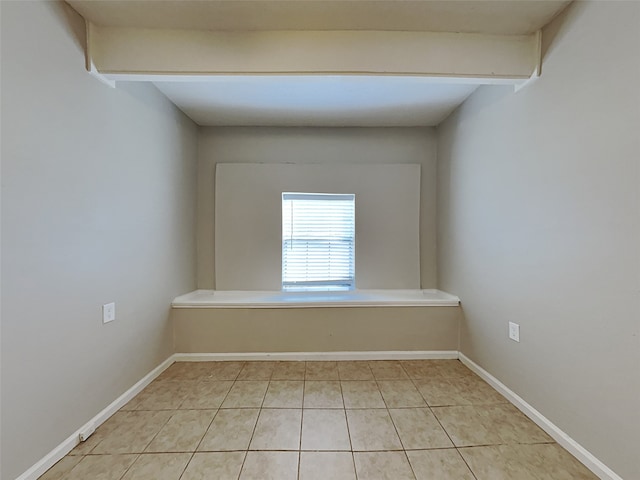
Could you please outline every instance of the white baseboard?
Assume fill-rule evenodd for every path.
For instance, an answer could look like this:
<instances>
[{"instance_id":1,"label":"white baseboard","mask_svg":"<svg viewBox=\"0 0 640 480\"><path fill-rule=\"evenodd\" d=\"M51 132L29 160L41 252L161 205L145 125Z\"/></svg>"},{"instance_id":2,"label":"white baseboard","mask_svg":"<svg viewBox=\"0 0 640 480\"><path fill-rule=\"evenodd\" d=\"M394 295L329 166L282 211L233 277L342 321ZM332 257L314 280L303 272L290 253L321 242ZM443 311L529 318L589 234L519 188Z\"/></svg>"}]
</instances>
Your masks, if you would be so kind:
<instances>
[{"instance_id":1,"label":"white baseboard","mask_svg":"<svg viewBox=\"0 0 640 480\"><path fill-rule=\"evenodd\" d=\"M230 361L312 361L316 360L321 361L375 360L401 360L424 359L458 359L458 351L361 351L339 352L291 352L237 353L177 353L173 356L176 362Z\"/></svg>"},{"instance_id":2,"label":"white baseboard","mask_svg":"<svg viewBox=\"0 0 640 480\"><path fill-rule=\"evenodd\" d=\"M16 480L35 480L53 466L76 446L80 443L80 433L90 428L97 428L141 391L174 362L174 356L172 355L125 392L119 397L61 443L38 462L25 472L19 476Z\"/></svg>"},{"instance_id":3,"label":"white baseboard","mask_svg":"<svg viewBox=\"0 0 640 480\"><path fill-rule=\"evenodd\" d=\"M496 378L466 356L460 352L458 357L465 365L482 378L506 398L523 413L547 433L560 445L564 448L602 480L624 480L587 450L514 392Z\"/></svg>"}]
</instances>

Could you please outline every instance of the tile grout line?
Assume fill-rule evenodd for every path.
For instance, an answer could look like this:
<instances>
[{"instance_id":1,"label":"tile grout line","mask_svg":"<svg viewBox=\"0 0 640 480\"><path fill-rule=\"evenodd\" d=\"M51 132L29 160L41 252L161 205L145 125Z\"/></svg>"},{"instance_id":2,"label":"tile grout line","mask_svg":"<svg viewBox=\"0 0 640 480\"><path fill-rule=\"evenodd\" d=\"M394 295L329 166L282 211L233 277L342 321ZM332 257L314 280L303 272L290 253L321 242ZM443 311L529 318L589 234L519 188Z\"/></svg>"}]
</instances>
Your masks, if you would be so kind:
<instances>
[{"instance_id":1,"label":"tile grout line","mask_svg":"<svg viewBox=\"0 0 640 480\"><path fill-rule=\"evenodd\" d=\"M135 464L142 454L141 453L137 453L136 456L135 460L127 467L123 473L119 478L119 480L122 480L131 469L133 466Z\"/></svg>"},{"instance_id":2,"label":"tile grout line","mask_svg":"<svg viewBox=\"0 0 640 480\"><path fill-rule=\"evenodd\" d=\"M297 476L298 480L300 479L301 460L302 446L302 434L304 418L304 402L306 383L306 366L307 362L305 360L304 366L305 371L303 377L303 386L301 410L301 414L300 437L299 442L298 461Z\"/></svg>"},{"instance_id":3,"label":"tile grout line","mask_svg":"<svg viewBox=\"0 0 640 480\"><path fill-rule=\"evenodd\" d=\"M177 480L181 480L189 465L200 447L210 428L221 409L222 405L228 396L231 390L235 384L236 380L235 380L244 366L244 361L237 374L235 376L229 389L220 403L205 432L195 448ZM219 381L225 381L224 379ZM217 379L213 381L218 381Z\"/></svg>"},{"instance_id":4,"label":"tile grout line","mask_svg":"<svg viewBox=\"0 0 640 480\"><path fill-rule=\"evenodd\" d=\"M150 440L144 447L141 452L133 452L130 454L135 454L136 456L135 460L128 467L120 478L122 479L144 452L158 435L160 432L166 425L173 416L177 410L178 409L172 410L173 413L167 418ZM104 453L107 455L113 455L115 454ZM164 411L162 410L156 410L159 411ZM96 445L94 449L98 446Z\"/></svg>"},{"instance_id":5,"label":"tile grout line","mask_svg":"<svg viewBox=\"0 0 640 480\"><path fill-rule=\"evenodd\" d=\"M441 422L435 414L431 406L420 390L415 383L414 379L409 375L410 380L427 405L427 407L432 415L438 423L443 431L447 436L456 452L465 464L471 474L475 480L477 480L477 477L460 452L458 448L453 440L450 435L444 427Z\"/></svg>"},{"instance_id":6,"label":"tile grout line","mask_svg":"<svg viewBox=\"0 0 640 480\"><path fill-rule=\"evenodd\" d=\"M389 407L380 387L379 380L383 379L378 379L372 368L369 366L371 370L373 376L373 380L376 386L385 406L384 408L386 411L393 426L400 444L402 447L402 452L404 453L413 475L415 480L416 476L410 463L403 443L389 410ZM391 450L381 450L378 452L391 452ZM406 373L404 369L401 364L399 364L402 369L402 371ZM372 452L371 450L367 452Z\"/></svg>"},{"instance_id":7,"label":"tile grout line","mask_svg":"<svg viewBox=\"0 0 640 480\"><path fill-rule=\"evenodd\" d=\"M272 370L267 381L267 388L266 388L259 408L258 409L258 413L249 442L245 451L245 456L242 463L238 476L240 478L250 450L251 443L255 434L256 428L261 415L265 399L271 382L271 378L273 375L273 370ZM236 382L238 381L236 376ZM239 372L238 376L241 374Z\"/></svg>"},{"instance_id":8,"label":"tile grout line","mask_svg":"<svg viewBox=\"0 0 640 480\"><path fill-rule=\"evenodd\" d=\"M408 463L415 480L417 478L416 474L409 458L403 441L396 426L388 406L387 402L384 397L381 390L377 379L376 380L376 384L377 384L384 402L387 408L387 412L390 418L395 431L401 444L403 448L403 452ZM410 379L410 377L401 362L399 362L400 367L406 376Z\"/></svg>"},{"instance_id":9,"label":"tile grout line","mask_svg":"<svg viewBox=\"0 0 640 480\"><path fill-rule=\"evenodd\" d=\"M246 366L246 362L242 362L242 366L239 370L229 391L225 397L225 400L237 382L239 376L241 372L245 367ZM243 468L247 458L249 445L247 445L247 449L245 450L243 460L240 467L238 474L238 479L239 479L242 473ZM221 404L221 408L224 402L224 400ZM257 417L256 419L256 426L257 424ZM254 432L255 430L255 424L254 426ZM266 395L266 390L265 392L265 397ZM268 386L267 384L267 388L268 390ZM263 397L263 401L264 403L264 399ZM250 439L249 444L251 440L252 439ZM253 432L252 435L253 437Z\"/></svg>"},{"instance_id":10,"label":"tile grout line","mask_svg":"<svg viewBox=\"0 0 640 480\"><path fill-rule=\"evenodd\" d=\"M340 384L341 391L343 399L344 412L345 416L345 421L347 425L347 429L351 451L352 461L353 466L354 470L354 474L357 480L358 480L358 473L355 460L355 453L353 446L349 424L348 420L346 402L344 398L344 393L342 387L342 381L350 381L341 379L339 364L338 365L338 376ZM371 369L367 361L365 364L371 376L375 381L375 378Z\"/></svg>"},{"instance_id":11,"label":"tile grout line","mask_svg":"<svg viewBox=\"0 0 640 480\"><path fill-rule=\"evenodd\" d=\"M434 416L453 444L456 452L465 464L473 477L477 480L477 476L460 451L461 448L471 448L502 445L511 445L514 443L508 443L504 442L498 443L493 443L477 445L469 445L457 446L451 437L449 433L442 424L439 418L435 414L432 407L429 404L429 408ZM461 404L439 405L434 407L437 408L466 407L486 407L508 405L508 401L505 402L474 404L475 403ZM452 376L442 376L445 378L450 379L453 381L460 380ZM479 379L484 383L488 383L481 379ZM520 442L515 442L515 444L520 444ZM532 444L538 443L536 441ZM544 441L539 443L545 443ZM492 389L491 385L489 385Z\"/></svg>"},{"instance_id":12,"label":"tile grout line","mask_svg":"<svg viewBox=\"0 0 640 480\"><path fill-rule=\"evenodd\" d=\"M133 452L129 454L137 456L132 463L128 466L120 477L120 479L124 478L129 471L153 441L157 437L160 432L166 425L173 416L178 409L167 409L173 412L167 419L160 427L156 433L144 447L141 452ZM92 451L98 446L100 442L94 446L87 454L82 456L83 459L87 457L90 453ZM163 409L159 410L141 410L135 409L134 411L163 411ZM121 409L117 411L119 411L128 413L132 411L126 411ZM106 453L103 455L114 455L112 454ZM182 402L178 406L179 406Z\"/></svg>"},{"instance_id":13,"label":"tile grout line","mask_svg":"<svg viewBox=\"0 0 640 480\"><path fill-rule=\"evenodd\" d=\"M343 403L343 410L347 432L349 440L351 453L352 463L356 480L358 480L358 475L355 460L355 453L353 447L347 414L346 403L344 397L344 393L342 387L342 381L340 373L339 366L337 366L340 389ZM371 369L367 365L367 368Z\"/></svg>"}]
</instances>

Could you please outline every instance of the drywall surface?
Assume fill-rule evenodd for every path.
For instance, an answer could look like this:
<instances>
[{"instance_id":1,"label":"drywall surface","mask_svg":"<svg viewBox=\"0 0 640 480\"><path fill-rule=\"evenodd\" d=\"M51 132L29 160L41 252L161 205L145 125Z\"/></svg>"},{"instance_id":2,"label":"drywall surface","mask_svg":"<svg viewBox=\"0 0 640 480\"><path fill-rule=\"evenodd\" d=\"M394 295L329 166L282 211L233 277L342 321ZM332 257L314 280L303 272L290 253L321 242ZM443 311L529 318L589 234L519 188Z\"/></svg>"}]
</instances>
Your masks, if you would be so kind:
<instances>
[{"instance_id":1,"label":"drywall surface","mask_svg":"<svg viewBox=\"0 0 640 480\"><path fill-rule=\"evenodd\" d=\"M421 285L411 288L435 288L436 274L436 147L435 130L431 128L280 128L250 127L214 128L199 129L198 211L198 289L215 289L215 220L215 167L217 163L256 163L279 164L283 163L331 165L352 164L419 164L421 172L420 205L420 249L419 256ZM341 181L337 180L326 185L329 191L339 187Z\"/></svg>"},{"instance_id":2,"label":"drywall surface","mask_svg":"<svg viewBox=\"0 0 640 480\"><path fill-rule=\"evenodd\" d=\"M448 306L429 306L422 307L280 308L229 308L174 308L172 312L176 336L176 353L294 352L406 351L457 351L460 308Z\"/></svg>"},{"instance_id":3,"label":"drywall surface","mask_svg":"<svg viewBox=\"0 0 640 480\"><path fill-rule=\"evenodd\" d=\"M85 23L62 2L2 2L2 273L2 434L1 478L15 479L171 354L173 350L169 305L174 296L195 289L195 203L197 127L165 99L154 87L122 84L113 90L85 72L81 42ZM102 325L102 304L116 302L116 320Z\"/></svg>"},{"instance_id":4,"label":"drywall surface","mask_svg":"<svg viewBox=\"0 0 640 480\"><path fill-rule=\"evenodd\" d=\"M420 164L355 165L351 164L277 164L217 163L215 201L215 282L217 290L278 290L282 289L283 213L282 192L355 194L355 281L357 289L417 289L420 285L419 239L420 211Z\"/></svg>"},{"instance_id":5,"label":"drywall surface","mask_svg":"<svg viewBox=\"0 0 640 480\"><path fill-rule=\"evenodd\" d=\"M638 447L640 443L640 201L640 90L640 4L633 2L577 2L544 30L545 54L542 77L516 94L507 87L482 87L438 128L439 288L459 296L462 302L461 351L503 382L623 478L640 478ZM507 339L508 321L520 323L520 344Z\"/></svg>"}]
</instances>

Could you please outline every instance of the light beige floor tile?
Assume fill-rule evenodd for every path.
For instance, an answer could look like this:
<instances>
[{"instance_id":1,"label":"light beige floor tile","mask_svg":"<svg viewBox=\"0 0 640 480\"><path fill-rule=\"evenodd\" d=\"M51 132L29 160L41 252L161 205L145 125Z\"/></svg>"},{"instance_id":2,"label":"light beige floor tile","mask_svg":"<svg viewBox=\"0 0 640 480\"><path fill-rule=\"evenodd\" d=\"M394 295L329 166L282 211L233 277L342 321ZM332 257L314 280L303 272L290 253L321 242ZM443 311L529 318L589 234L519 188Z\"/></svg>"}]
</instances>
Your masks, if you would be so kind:
<instances>
[{"instance_id":1,"label":"light beige floor tile","mask_svg":"<svg viewBox=\"0 0 640 480\"><path fill-rule=\"evenodd\" d=\"M281 362L277 362L272 375L271 380L304 380L305 376L305 362L301 361L285 361Z\"/></svg>"},{"instance_id":2,"label":"light beige floor tile","mask_svg":"<svg viewBox=\"0 0 640 480\"><path fill-rule=\"evenodd\" d=\"M378 387L376 381L342 381L341 384L345 408L385 408L386 406Z\"/></svg>"},{"instance_id":3,"label":"light beige floor tile","mask_svg":"<svg viewBox=\"0 0 640 480\"><path fill-rule=\"evenodd\" d=\"M401 450L402 446L390 416L386 409L364 409L360 410L346 410L349 430L353 451L359 451L388 450Z\"/></svg>"},{"instance_id":4,"label":"light beige floor tile","mask_svg":"<svg viewBox=\"0 0 640 480\"><path fill-rule=\"evenodd\" d=\"M73 468L81 461L83 457L79 455L71 456L68 455L64 457L59 461L52 467L43 475L39 477L39 480L62 480L69 471Z\"/></svg>"},{"instance_id":5,"label":"light beige floor tile","mask_svg":"<svg viewBox=\"0 0 640 480\"><path fill-rule=\"evenodd\" d=\"M549 436L511 404L500 404L502 405L472 406L435 407L432 410L456 446L468 446L519 443L538 443L551 442L552 440Z\"/></svg>"},{"instance_id":6,"label":"light beige floor tile","mask_svg":"<svg viewBox=\"0 0 640 480\"><path fill-rule=\"evenodd\" d=\"M306 381L304 389L304 408L342 408L344 407L340 385L340 382L336 381Z\"/></svg>"},{"instance_id":7,"label":"light beige floor tile","mask_svg":"<svg viewBox=\"0 0 640 480\"><path fill-rule=\"evenodd\" d=\"M476 376L468 376L456 378L439 377L419 379L414 380L415 384L422 395L430 406L473 405L487 405L503 403L507 403L507 400L488 384Z\"/></svg>"},{"instance_id":8,"label":"light beige floor tile","mask_svg":"<svg viewBox=\"0 0 640 480\"><path fill-rule=\"evenodd\" d=\"M492 428L497 431L503 443L521 443L525 444L534 443L544 443L553 442L553 439L515 407L511 404L502 404L480 407L477 408L484 409L484 416L486 428Z\"/></svg>"},{"instance_id":9,"label":"light beige floor tile","mask_svg":"<svg viewBox=\"0 0 640 480\"><path fill-rule=\"evenodd\" d=\"M369 365L376 380L406 380L408 377L399 361L370 361Z\"/></svg>"},{"instance_id":10,"label":"light beige floor tile","mask_svg":"<svg viewBox=\"0 0 640 480\"><path fill-rule=\"evenodd\" d=\"M162 372L156 379L171 379L180 378L184 372L187 366L186 362L175 362Z\"/></svg>"},{"instance_id":11,"label":"light beige floor tile","mask_svg":"<svg viewBox=\"0 0 640 480\"><path fill-rule=\"evenodd\" d=\"M211 362L208 361L204 362L181 362L186 365L188 369L185 374L180 378L187 379L192 379L200 381L205 380L209 380L212 373L218 369L218 365L222 362Z\"/></svg>"},{"instance_id":12,"label":"light beige floor tile","mask_svg":"<svg viewBox=\"0 0 640 480\"><path fill-rule=\"evenodd\" d=\"M410 380L385 380L383 381L378 381L378 385L386 404L388 408L417 407L428 406L419 391L418 391Z\"/></svg>"},{"instance_id":13,"label":"light beige floor tile","mask_svg":"<svg viewBox=\"0 0 640 480\"><path fill-rule=\"evenodd\" d=\"M216 413L216 410L179 410L172 416L145 450L147 452L194 452L200 441L204 436Z\"/></svg>"},{"instance_id":14,"label":"light beige floor tile","mask_svg":"<svg viewBox=\"0 0 640 480\"><path fill-rule=\"evenodd\" d=\"M189 381L189 380L197 382L203 380L210 380L213 372L218 370L221 364L231 362L177 362L172 365L159 376L155 381ZM235 378L226 378L223 380L234 380Z\"/></svg>"},{"instance_id":15,"label":"light beige floor tile","mask_svg":"<svg viewBox=\"0 0 640 480\"><path fill-rule=\"evenodd\" d=\"M191 386L196 384L201 381L201 374L197 375L199 376L193 375L189 376L189 378L157 378L149 384L149 387L160 387L166 385L174 385L182 388Z\"/></svg>"},{"instance_id":16,"label":"light beige floor tile","mask_svg":"<svg viewBox=\"0 0 640 480\"><path fill-rule=\"evenodd\" d=\"M180 480L237 480L245 458L246 452L215 452L213 453L196 453L191 460Z\"/></svg>"},{"instance_id":17,"label":"light beige floor tile","mask_svg":"<svg viewBox=\"0 0 640 480\"><path fill-rule=\"evenodd\" d=\"M198 451L218 451L247 450L255 427L259 412L259 409L223 409L218 411L215 417L198 448Z\"/></svg>"},{"instance_id":18,"label":"light beige floor tile","mask_svg":"<svg viewBox=\"0 0 640 480\"><path fill-rule=\"evenodd\" d=\"M319 361L315 362L306 362L306 371L305 380L338 380L339 378L337 366L337 363L332 361Z\"/></svg>"},{"instance_id":19,"label":"light beige floor tile","mask_svg":"<svg viewBox=\"0 0 640 480\"><path fill-rule=\"evenodd\" d=\"M434 376L429 374L433 369L432 365L433 365L432 360L404 360L400 362L408 376L413 379L416 378L424 378Z\"/></svg>"},{"instance_id":20,"label":"light beige floor tile","mask_svg":"<svg viewBox=\"0 0 640 480\"><path fill-rule=\"evenodd\" d=\"M302 413L302 409L263 409L260 413L250 446L250 450L299 450L301 429Z\"/></svg>"},{"instance_id":21,"label":"light beige floor tile","mask_svg":"<svg viewBox=\"0 0 640 480\"><path fill-rule=\"evenodd\" d=\"M157 454L141 454L123 478L122 480L179 480L185 468L191 457L190 453L161 453Z\"/></svg>"},{"instance_id":22,"label":"light beige floor tile","mask_svg":"<svg viewBox=\"0 0 640 480\"><path fill-rule=\"evenodd\" d=\"M102 440L108 436L117 428L127 423L131 416L130 412L120 410L113 415L100 426L96 430L87 440L78 444L68 455L85 455L92 451Z\"/></svg>"},{"instance_id":23,"label":"light beige floor tile","mask_svg":"<svg viewBox=\"0 0 640 480\"><path fill-rule=\"evenodd\" d=\"M157 380L198 380L205 376L210 368L210 364L214 362L175 362L160 375Z\"/></svg>"},{"instance_id":24,"label":"light beige floor tile","mask_svg":"<svg viewBox=\"0 0 640 480\"><path fill-rule=\"evenodd\" d=\"M246 362L243 368L238 375L237 380L270 380L276 365L276 362L262 361L257 361L255 362Z\"/></svg>"},{"instance_id":25,"label":"light beige floor tile","mask_svg":"<svg viewBox=\"0 0 640 480\"><path fill-rule=\"evenodd\" d=\"M308 409L304 411L302 426L302 450L343 450L350 451L351 447L346 420L345 411L337 409L324 410L320 409Z\"/></svg>"},{"instance_id":26,"label":"light beige floor tile","mask_svg":"<svg viewBox=\"0 0 640 480\"><path fill-rule=\"evenodd\" d=\"M263 408L302 408L304 383L303 381L291 381L287 380L281 381L274 381L272 380L269 385L264 401Z\"/></svg>"},{"instance_id":27,"label":"light beige floor tile","mask_svg":"<svg viewBox=\"0 0 640 480\"><path fill-rule=\"evenodd\" d=\"M299 452L249 451L247 455L239 480L297 480Z\"/></svg>"},{"instance_id":28,"label":"light beige floor tile","mask_svg":"<svg viewBox=\"0 0 640 480\"><path fill-rule=\"evenodd\" d=\"M346 361L344 362L338 362L339 379L343 381L362 380L374 380L373 374L367 361Z\"/></svg>"},{"instance_id":29,"label":"light beige floor tile","mask_svg":"<svg viewBox=\"0 0 640 480\"><path fill-rule=\"evenodd\" d=\"M357 475L358 480L415 480L411 467L404 452L355 452L354 457Z\"/></svg>"},{"instance_id":30,"label":"light beige floor tile","mask_svg":"<svg viewBox=\"0 0 640 480\"><path fill-rule=\"evenodd\" d=\"M433 360L436 366L436 370L440 375L448 377L456 377L477 376L472 371L459 360Z\"/></svg>"},{"instance_id":31,"label":"light beige floor tile","mask_svg":"<svg viewBox=\"0 0 640 480\"><path fill-rule=\"evenodd\" d=\"M456 449L419 450L409 451L406 452L417 480L475 480L475 478ZM515 476L512 480L516 480Z\"/></svg>"},{"instance_id":32,"label":"light beige floor tile","mask_svg":"<svg viewBox=\"0 0 640 480\"><path fill-rule=\"evenodd\" d=\"M353 458L351 452L301 452L300 457L300 465L299 480L356 480Z\"/></svg>"},{"instance_id":33,"label":"light beige floor tile","mask_svg":"<svg viewBox=\"0 0 640 480\"><path fill-rule=\"evenodd\" d=\"M456 446L464 446L498 444L504 443L497 431L493 430L490 425L487 425L487 419L483 407L467 406L454 406L452 407L433 407L432 411L439 421Z\"/></svg>"},{"instance_id":34,"label":"light beige floor tile","mask_svg":"<svg viewBox=\"0 0 640 480\"><path fill-rule=\"evenodd\" d=\"M121 454L117 455L90 455L83 457L81 461L68 473L64 480L119 480L136 459L138 455L128 454Z\"/></svg>"},{"instance_id":35,"label":"light beige floor tile","mask_svg":"<svg viewBox=\"0 0 640 480\"><path fill-rule=\"evenodd\" d=\"M118 410L122 412L127 411L132 411L136 410L139 404L140 400L140 394L138 394L126 404Z\"/></svg>"},{"instance_id":36,"label":"light beige floor tile","mask_svg":"<svg viewBox=\"0 0 640 480\"><path fill-rule=\"evenodd\" d=\"M189 380L172 380L170 381L155 381L148 386L125 407L130 409L135 405L135 410L166 410L177 409L183 401L188 392L195 381Z\"/></svg>"},{"instance_id":37,"label":"light beige floor tile","mask_svg":"<svg viewBox=\"0 0 640 480\"><path fill-rule=\"evenodd\" d=\"M156 435L175 412L173 411L159 410L161 411L138 411L130 412L124 423L105 436L103 440L92 450L92 454L142 453Z\"/></svg>"},{"instance_id":38,"label":"light beige floor tile","mask_svg":"<svg viewBox=\"0 0 640 480\"><path fill-rule=\"evenodd\" d=\"M538 444L534 445L507 445L464 448L460 449L461 454L467 462L478 480L597 480L597 477L557 444Z\"/></svg>"},{"instance_id":39,"label":"light beige floor tile","mask_svg":"<svg viewBox=\"0 0 640 480\"><path fill-rule=\"evenodd\" d=\"M400 361L403 367L411 379L424 378L457 378L471 376L475 376L474 373L458 360L411 360L407 361Z\"/></svg>"},{"instance_id":40,"label":"light beige floor tile","mask_svg":"<svg viewBox=\"0 0 640 480\"><path fill-rule=\"evenodd\" d=\"M234 383L222 405L221 408L242 408L261 407L269 382L267 381L238 381Z\"/></svg>"},{"instance_id":41,"label":"light beige floor tile","mask_svg":"<svg viewBox=\"0 0 640 480\"><path fill-rule=\"evenodd\" d=\"M219 408L232 386L233 381L203 381L196 384L187 391L183 401L179 407L181 409L215 409Z\"/></svg>"},{"instance_id":42,"label":"light beige floor tile","mask_svg":"<svg viewBox=\"0 0 640 480\"><path fill-rule=\"evenodd\" d=\"M144 390L138 394L123 406L119 411L133 411L137 409L142 399L145 397L141 395L144 393Z\"/></svg>"},{"instance_id":43,"label":"light beige floor tile","mask_svg":"<svg viewBox=\"0 0 640 480\"><path fill-rule=\"evenodd\" d=\"M434 416L428 408L403 408L401 409L390 409L389 411L405 450L416 449L447 448L454 446L451 441Z\"/></svg>"},{"instance_id":44,"label":"light beige floor tile","mask_svg":"<svg viewBox=\"0 0 640 480\"><path fill-rule=\"evenodd\" d=\"M209 380L231 381L235 380L244 366L244 362L230 361L226 362L209 362L209 367L206 373L206 379Z\"/></svg>"}]
</instances>

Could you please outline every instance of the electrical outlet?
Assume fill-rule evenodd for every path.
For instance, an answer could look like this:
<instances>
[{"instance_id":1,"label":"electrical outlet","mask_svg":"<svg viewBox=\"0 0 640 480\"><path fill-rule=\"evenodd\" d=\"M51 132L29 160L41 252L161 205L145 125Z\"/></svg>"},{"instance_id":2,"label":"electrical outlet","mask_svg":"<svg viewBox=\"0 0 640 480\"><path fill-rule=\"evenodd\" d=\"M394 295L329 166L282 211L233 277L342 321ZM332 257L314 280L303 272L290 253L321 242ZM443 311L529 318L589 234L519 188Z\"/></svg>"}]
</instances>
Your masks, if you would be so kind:
<instances>
[{"instance_id":1,"label":"electrical outlet","mask_svg":"<svg viewBox=\"0 0 640 480\"><path fill-rule=\"evenodd\" d=\"M514 322L509 322L509 338L517 342L521 341L520 340L520 334L519 330L520 328L519 324L513 323Z\"/></svg>"},{"instance_id":2,"label":"electrical outlet","mask_svg":"<svg viewBox=\"0 0 640 480\"><path fill-rule=\"evenodd\" d=\"M103 323L105 324L111 322L115 320L115 303L111 303L103 305L102 309L103 313Z\"/></svg>"}]
</instances>

